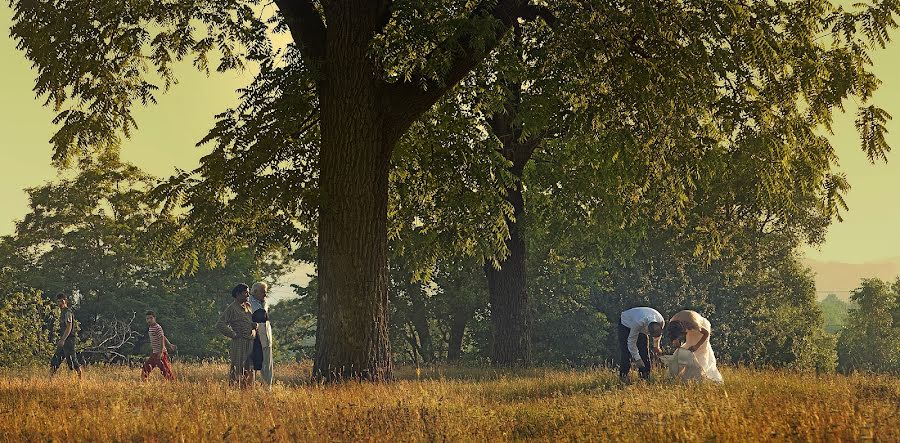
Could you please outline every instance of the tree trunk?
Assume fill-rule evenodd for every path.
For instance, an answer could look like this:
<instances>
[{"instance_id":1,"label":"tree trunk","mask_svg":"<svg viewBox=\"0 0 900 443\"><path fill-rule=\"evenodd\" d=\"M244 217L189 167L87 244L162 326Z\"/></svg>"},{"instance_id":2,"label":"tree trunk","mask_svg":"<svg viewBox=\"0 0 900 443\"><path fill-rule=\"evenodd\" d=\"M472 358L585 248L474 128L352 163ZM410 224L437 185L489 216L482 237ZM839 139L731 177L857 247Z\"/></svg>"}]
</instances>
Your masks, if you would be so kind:
<instances>
[{"instance_id":1,"label":"tree trunk","mask_svg":"<svg viewBox=\"0 0 900 443\"><path fill-rule=\"evenodd\" d=\"M500 269L496 269L491 263L485 265L490 300L493 331L492 361L497 366L524 366L530 364L530 340L528 302L526 279L526 245L520 229L524 214L524 202L521 190L518 186L508 190L507 200L513 205L515 220L506 219L510 237L506 242L510 255L500 263Z\"/></svg>"},{"instance_id":2,"label":"tree trunk","mask_svg":"<svg viewBox=\"0 0 900 443\"><path fill-rule=\"evenodd\" d=\"M495 365L506 366L530 365L530 353L529 306L526 277L526 257L527 249L523 231L525 206L522 190L525 167L542 139L542 135L535 135L523 141L522 127L515 120L522 102L521 93L524 85L520 82L505 82L509 93L504 104L504 110L490 117L487 122L501 143L500 151L511 163L509 170L517 179L515 184L507 189L506 199L513 207L513 216L505 220L510 235L506 242L509 254L497 270L491 263L485 265L489 294L493 332L492 360Z\"/></svg>"},{"instance_id":3,"label":"tree trunk","mask_svg":"<svg viewBox=\"0 0 900 443\"><path fill-rule=\"evenodd\" d=\"M417 283L410 283L407 287L408 294L412 305L412 320L419 343L418 352L425 364L433 363L435 359L433 344L426 305L425 304L424 295L421 284Z\"/></svg>"},{"instance_id":4,"label":"tree trunk","mask_svg":"<svg viewBox=\"0 0 900 443\"><path fill-rule=\"evenodd\" d=\"M348 8L329 8L337 13L327 17L328 29L326 70L319 85L321 117L320 125L322 141L319 162L319 181L320 203L318 226L318 254L317 258L319 285L316 348L313 375L326 380L360 379L381 380L390 378L392 371L388 330L387 214L389 157L396 140L386 134L384 110L379 101L379 82L367 53L372 36L360 29L377 29L377 23L359 22L370 16Z\"/></svg>"},{"instance_id":5,"label":"tree trunk","mask_svg":"<svg viewBox=\"0 0 900 443\"><path fill-rule=\"evenodd\" d=\"M457 312L452 316L449 334L447 358L449 362L457 362L461 359L462 353L462 344L466 328L470 315L462 312Z\"/></svg>"},{"instance_id":6,"label":"tree trunk","mask_svg":"<svg viewBox=\"0 0 900 443\"><path fill-rule=\"evenodd\" d=\"M416 367L419 367L420 347L418 342L416 336L415 332L411 327L407 334L405 334L405 338L410 347L409 353L412 360Z\"/></svg>"},{"instance_id":7,"label":"tree trunk","mask_svg":"<svg viewBox=\"0 0 900 443\"><path fill-rule=\"evenodd\" d=\"M391 20L393 2L389 0L358 0L338 2L318 2L325 16L321 17L317 2L276 0L292 36L303 52L309 67L317 73L320 119L318 254L319 300L316 355L313 374L327 380L353 378L378 380L390 378L392 370L388 333L387 213L388 176L391 152L399 139L416 119L431 108L445 93L476 67L520 17L547 16L542 9L529 6L525 0L503 0L499 3L487 2L478 7L477 16L488 14L499 20L493 34L486 39L475 39L465 31L450 37L444 46L453 49L447 73L441 82L427 80L390 83L383 80L384 68L368 55L373 40ZM425 89L421 88L423 82L431 84Z\"/></svg>"}]
</instances>

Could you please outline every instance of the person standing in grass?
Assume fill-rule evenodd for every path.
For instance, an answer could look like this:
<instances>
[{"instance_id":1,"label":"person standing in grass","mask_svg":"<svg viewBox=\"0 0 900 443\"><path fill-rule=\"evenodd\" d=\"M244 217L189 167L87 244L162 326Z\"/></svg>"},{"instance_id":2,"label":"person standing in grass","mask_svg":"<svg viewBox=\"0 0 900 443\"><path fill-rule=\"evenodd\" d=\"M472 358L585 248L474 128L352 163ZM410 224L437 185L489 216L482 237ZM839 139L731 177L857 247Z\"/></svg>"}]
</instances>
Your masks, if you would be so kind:
<instances>
[{"instance_id":1,"label":"person standing in grass","mask_svg":"<svg viewBox=\"0 0 900 443\"><path fill-rule=\"evenodd\" d=\"M254 340L253 355L253 359L254 369L260 371L262 380L267 386L271 387L274 378L273 371L274 367L273 362L273 347L272 332L268 316L268 303L267 299L268 285L263 282L257 282L252 285L250 302L253 320L256 324L256 339Z\"/></svg>"},{"instance_id":2,"label":"person standing in grass","mask_svg":"<svg viewBox=\"0 0 900 443\"><path fill-rule=\"evenodd\" d=\"M650 350L652 336L653 340L653 352L661 355L660 342L665 322L664 318L657 310L647 307L635 307L621 313L618 329L618 336L620 348L620 360L619 375L621 380L626 381L633 363L638 369L640 377L645 380L649 379L651 368Z\"/></svg>"},{"instance_id":3,"label":"person standing in grass","mask_svg":"<svg viewBox=\"0 0 900 443\"><path fill-rule=\"evenodd\" d=\"M232 384L238 384L244 388L252 386L254 379L254 372L251 357L253 344L256 334L256 326L252 319L251 307L248 301L250 294L249 287L242 283L234 287L232 291L233 302L223 311L216 325L218 330L227 337L231 337L229 379Z\"/></svg>"},{"instance_id":4,"label":"person standing in grass","mask_svg":"<svg viewBox=\"0 0 900 443\"><path fill-rule=\"evenodd\" d=\"M176 346L168 341L161 326L157 321L155 311L146 311L146 320L148 327L148 335L150 339L151 347L151 354L143 366L142 371L142 380L146 380L154 368L159 368L165 379L169 381L174 381L174 375L169 361L167 348L175 350Z\"/></svg>"},{"instance_id":5,"label":"person standing in grass","mask_svg":"<svg viewBox=\"0 0 900 443\"><path fill-rule=\"evenodd\" d=\"M55 375L63 361L66 361L70 369L76 372L79 379L82 377L82 370L76 355L77 339L77 324L72 310L69 304L68 297L62 293L56 295L56 302L60 309L59 330L59 336L56 346L56 351L50 362L50 375L51 379Z\"/></svg>"}]
</instances>

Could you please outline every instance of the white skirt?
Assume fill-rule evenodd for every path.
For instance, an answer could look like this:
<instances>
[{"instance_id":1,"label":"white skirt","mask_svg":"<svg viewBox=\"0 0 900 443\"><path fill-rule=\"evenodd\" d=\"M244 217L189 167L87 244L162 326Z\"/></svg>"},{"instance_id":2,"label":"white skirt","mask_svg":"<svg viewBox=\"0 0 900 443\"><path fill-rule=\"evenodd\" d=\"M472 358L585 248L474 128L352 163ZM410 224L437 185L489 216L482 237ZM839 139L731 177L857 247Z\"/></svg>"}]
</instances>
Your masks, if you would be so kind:
<instances>
[{"instance_id":1,"label":"white skirt","mask_svg":"<svg viewBox=\"0 0 900 443\"><path fill-rule=\"evenodd\" d=\"M717 368L715 355L711 345L712 332L710 323L705 317L701 317L700 326L705 329L710 333L710 339L693 353L699 365L702 372L702 377L716 383L724 383L723 377ZM699 342L702 338L702 334L698 331L688 330L686 341L682 348L688 348Z\"/></svg>"}]
</instances>

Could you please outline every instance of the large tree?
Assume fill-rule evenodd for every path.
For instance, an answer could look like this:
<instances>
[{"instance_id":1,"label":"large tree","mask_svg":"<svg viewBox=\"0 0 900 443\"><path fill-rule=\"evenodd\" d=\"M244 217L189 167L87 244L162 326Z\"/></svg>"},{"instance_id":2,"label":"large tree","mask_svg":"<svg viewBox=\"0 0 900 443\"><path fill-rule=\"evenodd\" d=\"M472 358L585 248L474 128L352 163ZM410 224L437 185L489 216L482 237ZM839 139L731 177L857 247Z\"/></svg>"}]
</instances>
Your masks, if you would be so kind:
<instances>
[{"instance_id":1,"label":"large tree","mask_svg":"<svg viewBox=\"0 0 900 443\"><path fill-rule=\"evenodd\" d=\"M857 305L850 313L839 335L838 350L840 368L844 371L867 371L896 373L900 372L900 327L896 322L895 314L900 310L900 300L896 291L896 281L893 288L888 282L873 278L863 279L860 286L850 295L850 300Z\"/></svg>"},{"instance_id":2,"label":"large tree","mask_svg":"<svg viewBox=\"0 0 900 443\"><path fill-rule=\"evenodd\" d=\"M832 146L818 131L829 129L833 111L851 96L866 101L879 84L871 71L870 49L884 44L898 8L897 2L887 1L845 9L823 1L804 4L788 3L676 2L652 5L641 1L620 3L560 2L552 6L559 25L552 31L536 23L519 23L471 80L464 83L452 105L437 108L433 120L407 140L411 145L430 145L416 138L432 139L436 149L476 152L486 145L498 151L507 174L494 173L478 187L501 194L506 208L482 213L503 214L505 223L496 232L505 239L499 253L486 256L494 335L493 360L502 365L529 361L529 299L527 285L528 190L561 198L558 214L568 222L608 216L613 225L627 222L616 209L616 199L629 198L660 206L657 219L676 221L706 192L700 182L715 174L721 185L740 180L745 189L759 192L753 206L734 209L761 217L783 217L786 203L810 189L833 205L840 205L841 177L832 172L837 160ZM888 116L876 106L861 106L857 123L863 149L873 160L885 157L884 124ZM420 175L435 180L411 195L422 202L422 193L447 194L460 187L448 182L445 163L410 161L431 170ZM724 161L737 161L753 175L718 176ZM460 118L483 131L458 131ZM436 158L433 150L410 150L421 158ZM470 222L453 211L443 211L462 224ZM469 207L468 187L456 196ZM447 137L450 128L463 136ZM424 229L441 229L440 224L426 225ZM724 232L709 232L725 241ZM479 234L492 243L496 236ZM480 225L498 226L490 219ZM461 172L478 169L458 167Z\"/></svg>"},{"instance_id":3,"label":"large tree","mask_svg":"<svg viewBox=\"0 0 900 443\"><path fill-rule=\"evenodd\" d=\"M543 9L521 0L506 0L478 2L277 0L276 29L288 31L300 55L294 61L308 69L315 89L313 107L320 137L316 174L319 298L317 349L314 372L323 378L390 378L391 364L387 330L387 200L391 152L411 124L475 67L520 18L535 19ZM220 70L242 67L247 60L269 63L279 54L274 51L263 15L265 4L254 0L183 2L60 1L12 1L15 12L12 34L38 70L36 91L56 107L61 128L53 138L58 164L100 150L114 149L135 127L133 104L154 102L159 82L168 87L175 79L172 62L191 58L200 69L207 69L210 53L218 52ZM287 147L277 147L280 160L290 161ZM307 84L285 84L288 90Z\"/></svg>"},{"instance_id":4,"label":"large tree","mask_svg":"<svg viewBox=\"0 0 900 443\"><path fill-rule=\"evenodd\" d=\"M112 307L117 299L139 298L147 288L161 288L169 272L167 263L160 254L149 253L144 246L145 235L156 217L156 208L146 197L157 180L132 165L123 163L110 156L104 156L84 163L79 174L26 190L29 197L29 212L17 223L14 235L5 237L4 241L15 247L14 252L3 258L18 261L18 280L49 294L72 291L79 294L82 303L100 303Z\"/></svg>"},{"instance_id":5,"label":"large tree","mask_svg":"<svg viewBox=\"0 0 900 443\"><path fill-rule=\"evenodd\" d=\"M690 157L697 151L754 147L757 160L775 165L763 178L776 192L792 170L784 158L813 127L830 123L831 110L849 96L868 99L878 83L868 70L870 45L885 43L898 2L883 0L849 12L825 2L787 3L678 2L674 3L566 1L546 7L520 0L474 1L350 1L277 0L273 31L287 31L293 44L277 49L266 23L267 8L255 0L211 2L11 1L16 11L13 35L38 70L36 91L56 107L61 128L53 139L59 164L99 150L114 150L133 128L132 104L153 102L159 85L169 86L175 79L173 62L189 58L202 70L217 52L220 71L258 62L260 72L240 108L224 114L210 138L217 146L198 172L200 183L185 177L191 209L201 219L223 220L212 215L248 209L267 210L278 216L248 230L213 222L210 237L256 235L261 243L315 241L319 286L316 374L328 378L361 377L381 380L391 373L387 323L389 176L393 150L410 127L487 57L498 60L484 78L501 90L490 109L468 101L465 105L494 131L513 176L533 157L537 146L566 146L543 141L570 112L591 108L574 128L566 124L560 134L600 132L590 152L600 159L627 159L629 177L669 186L676 208L688 198L695 177L690 173ZM527 360L527 297L518 221L524 217L524 199L517 201L528 173L501 188L509 203L501 242L512 255L489 259L500 270L493 280L495 305L510 307L499 314L500 363ZM869 155L877 158L885 152L882 110L867 106L860 114L859 126ZM537 16L562 16L568 32L509 33ZM623 134L627 143L609 146L609 133ZM238 170L263 176L256 180L239 180ZM682 141L692 137L701 142L685 150ZM831 152L816 143L809 156L819 161L816 150ZM225 250L221 240L214 240L213 252ZM512 49L492 51L512 39ZM552 87L560 79L567 88Z\"/></svg>"}]
</instances>

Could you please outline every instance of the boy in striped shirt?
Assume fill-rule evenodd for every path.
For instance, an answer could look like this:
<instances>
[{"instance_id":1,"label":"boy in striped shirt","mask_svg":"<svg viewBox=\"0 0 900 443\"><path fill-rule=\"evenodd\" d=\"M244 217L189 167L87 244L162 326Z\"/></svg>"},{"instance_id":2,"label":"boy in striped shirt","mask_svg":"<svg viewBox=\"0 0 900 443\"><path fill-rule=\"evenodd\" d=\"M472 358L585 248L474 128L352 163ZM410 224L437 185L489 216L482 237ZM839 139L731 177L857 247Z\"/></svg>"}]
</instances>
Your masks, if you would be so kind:
<instances>
[{"instance_id":1,"label":"boy in striped shirt","mask_svg":"<svg viewBox=\"0 0 900 443\"><path fill-rule=\"evenodd\" d=\"M166 380L173 381L174 377L168 358L167 347L173 350L176 349L175 345L168 341L161 326L157 323L154 311L147 311L146 316L146 321L148 325L148 335L150 339L151 347L151 355L145 363L142 370L142 379L146 380L154 367L158 367Z\"/></svg>"}]
</instances>

